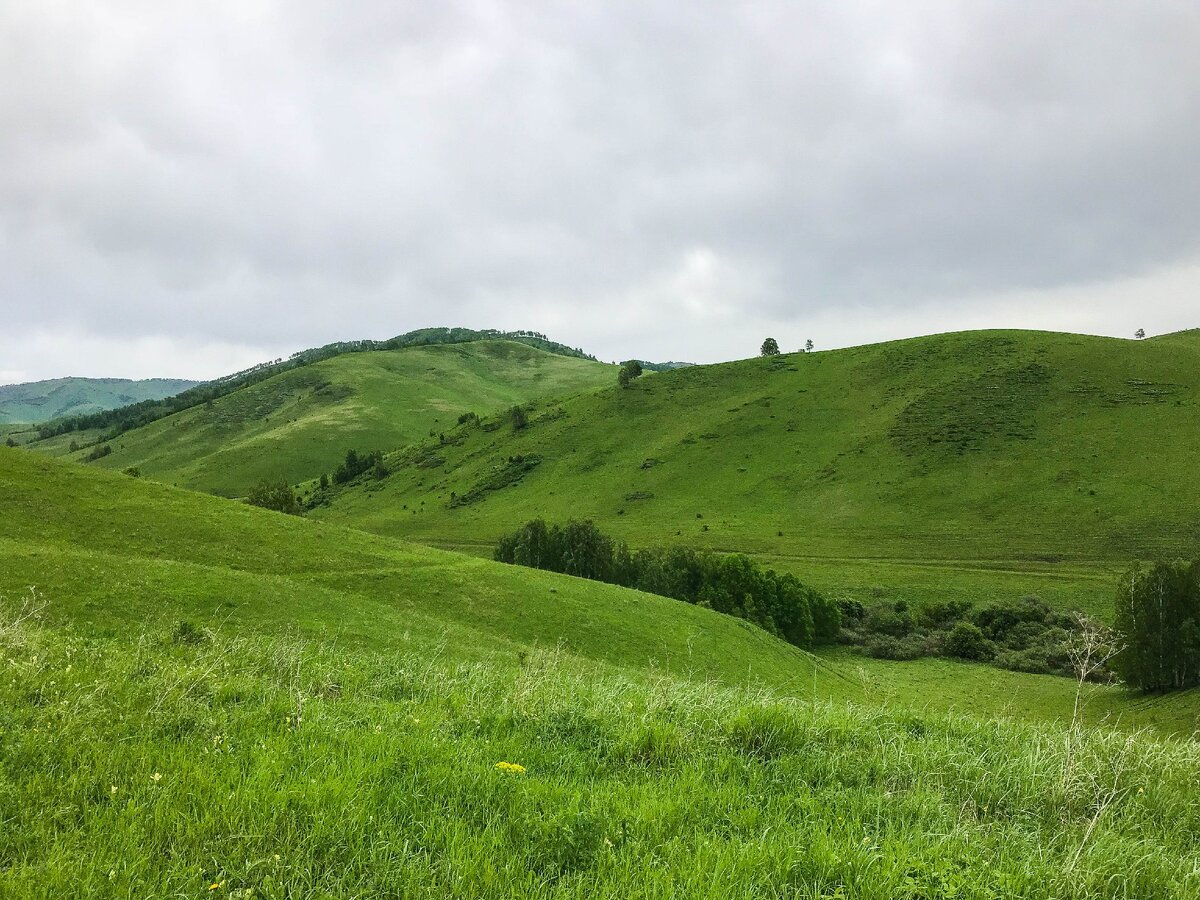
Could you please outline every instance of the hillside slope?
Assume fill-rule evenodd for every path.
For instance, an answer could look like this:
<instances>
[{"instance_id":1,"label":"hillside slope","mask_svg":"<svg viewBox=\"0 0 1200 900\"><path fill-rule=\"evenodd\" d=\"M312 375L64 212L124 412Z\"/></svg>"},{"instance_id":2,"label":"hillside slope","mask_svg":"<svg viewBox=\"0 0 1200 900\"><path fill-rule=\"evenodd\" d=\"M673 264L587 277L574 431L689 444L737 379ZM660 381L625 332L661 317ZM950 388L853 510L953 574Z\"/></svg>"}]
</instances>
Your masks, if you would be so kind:
<instances>
[{"instance_id":1,"label":"hillside slope","mask_svg":"<svg viewBox=\"0 0 1200 900\"><path fill-rule=\"evenodd\" d=\"M69 377L12 385L0 385L0 424L19 423L38 423L65 416L81 415L115 408L144 400L165 398L196 385L196 381L160 378L140 380Z\"/></svg>"},{"instance_id":2,"label":"hillside slope","mask_svg":"<svg viewBox=\"0 0 1200 900\"><path fill-rule=\"evenodd\" d=\"M613 379L611 366L585 359L549 353L518 342L480 341L345 354L287 371L200 405L121 434L107 442L113 452L92 464L120 470L134 465L147 477L225 496L242 496L261 478L284 478L292 483L333 471L348 450L392 449L454 426L459 415L470 410L482 414L541 396L555 396L596 387ZM85 434L60 435L31 446L53 453L69 452L68 438L86 445ZM93 449L85 445L73 458L85 460Z\"/></svg>"},{"instance_id":3,"label":"hillside slope","mask_svg":"<svg viewBox=\"0 0 1200 900\"><path fill-rule=\"evenodd\" d=\"M636 546L678 542L752 552L785 566L799 558L903 561L926 566L946 561L1006 561L1054 575L1084 562L1123 565L1132 557L1193 552L1200 541L1200 353L1200 342L1183 335L1141 342L1034 332L974 332L691 368L645 376L631 386L539 406L525 430L469 428L394 457L392 478L346 491L314 516L428 542L485 547L527 518L591 517ZM1107 602L1110 571L1088 574Z\"/></svg>"},{"instance_id":4,"label":"hillside slope","mask_svg":"<svg viewBox=\"0 0 1200 900\"><path fill-rule=\"evenodd\" d=\"M398 649L423 641L453 657L470 659L518 647L556 647L582 658L639 668L653 665L736 683L752 677L778 688L797 682L812 686L813 669L811 656L740 621L682 603L600 584L498 564L265 511L239 503L0 447L0 593L14 599L35 585L57 621L84 624L113 633L172 625L180 619L277 633L294 629L311 636L336 635L339 641L370 649Z\"/></svg>"}]
</instances>

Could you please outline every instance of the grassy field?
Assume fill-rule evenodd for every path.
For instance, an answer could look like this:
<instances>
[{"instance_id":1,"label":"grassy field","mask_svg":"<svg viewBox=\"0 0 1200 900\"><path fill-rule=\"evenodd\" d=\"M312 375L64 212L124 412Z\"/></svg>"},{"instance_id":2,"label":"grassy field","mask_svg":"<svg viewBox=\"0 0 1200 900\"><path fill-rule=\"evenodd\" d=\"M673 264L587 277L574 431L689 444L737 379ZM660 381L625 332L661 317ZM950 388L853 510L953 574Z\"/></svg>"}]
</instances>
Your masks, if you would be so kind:
<instances>
[{"instance_id":1,"label":"grassy field","mask_svg":"<svg viewBox=\"0 0 1200 900\"><path fill-rule=\"evenodd\" d=\"M558 402L539 403L523 430L470 428L392 456L393 477L348 491L314 516L386 534L465 549L486 547L525 519L589 517L635 546L680 543L749 552L831 589L858 596L879 589L913 597L947 592L974 597L1033 594L1099 611L1108 608L1111 574L1134 558L1193 552L1200 540L1200 443L1200 331L1139 342L1036 332L969 332L820 353L788 355L646 375L626 391L614 387ZM514 471L513 457L534 461Z\"/></svg>"},{"instance_id":2,"label":"grassy field","mask_svg":"<svg viewBox=\"0 0 1200 900\"><path fill-rule=\"evenodd\" d=\"M332 471L349 450L391 449L453 427L461 412L487 413L541 396L556 396L598 386L615 378L613 367L592 361L553 354L511 341L478 342L346 354L285 372L204 405L195 407L123 434L110 442L112 454L89 464L119 470L135 465L144 476L189 488L230 496L242 496L262 478L283 478L292 483ZM45 452L84 460L92 450L84 445L99 438L97 431L65 434L30 446ZM84 448L70 454L71 442Z\"/></svg>"},{"instance_id":3,"label":"grassy field","mask_svg":"<svg viewBox=\"0 0 1200 900\"><path fill-rule=\"evenodd\" d=\"M62 416L85 414L127 405L148 399L158 399L178 393L198 382L178 379L150 379L138 380L69 377L14 385L0 385L0 424L44 422Z\"/></svg>"},{"instance_id":4,"label":"grassy field","mask_svg":"<svg viewBox=\"0 0 1200 900\"><path fill-rule=\"evenodd\" d=\"M736 620L673 600L421 547L0 447L0 659L0 895L9 896L847 897L1192 897L1200 890L1200 759L1194 742L1169 737L1194 711L1195 695L1148 701L1105 686L1087 689L1086 727L1067 728L1074 691L1069 681L931 661L912 666L804 653Z\"/></svg>"}]
</instances>

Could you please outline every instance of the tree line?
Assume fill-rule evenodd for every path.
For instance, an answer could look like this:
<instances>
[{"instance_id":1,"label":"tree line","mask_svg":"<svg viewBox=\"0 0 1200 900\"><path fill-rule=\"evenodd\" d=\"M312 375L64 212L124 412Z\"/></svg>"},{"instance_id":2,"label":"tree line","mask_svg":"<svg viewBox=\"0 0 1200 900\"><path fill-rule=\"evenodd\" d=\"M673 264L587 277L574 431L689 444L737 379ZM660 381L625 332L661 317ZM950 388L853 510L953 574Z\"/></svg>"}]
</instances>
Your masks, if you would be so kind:
<instances>
[{"instance_id":1,"label":"tree line","mask_svg":"<svg viewBox=\"0 0 1200 900\"><path fill-rule=\"evenodd\" d=\"M1117 594L1114 624L1124 641L1124 648L1114 657L1113 666L1129 685L1148 691L1166 691L1200 686L1200 560L1157 563L1151 566L1136 565L1121 579Z\"/></svg>"},{"instance_id":2,"label":"tree line","mask_svg":"<svg viewBox=\"0 0 1200 900\"><path fill-rule=\"evenodd\" d=\"M557 572L628 587L687 602L745 619L797 646L806 647L835 641L840 630L840 614L837 604L789 574L765 570L744 554L723 555L681 547L632 550L623 542L607 536L590 521L569 521L565 526L551 525L536 518L500 540L493 555L497 561Z\"/></svg>"}]
</instances>

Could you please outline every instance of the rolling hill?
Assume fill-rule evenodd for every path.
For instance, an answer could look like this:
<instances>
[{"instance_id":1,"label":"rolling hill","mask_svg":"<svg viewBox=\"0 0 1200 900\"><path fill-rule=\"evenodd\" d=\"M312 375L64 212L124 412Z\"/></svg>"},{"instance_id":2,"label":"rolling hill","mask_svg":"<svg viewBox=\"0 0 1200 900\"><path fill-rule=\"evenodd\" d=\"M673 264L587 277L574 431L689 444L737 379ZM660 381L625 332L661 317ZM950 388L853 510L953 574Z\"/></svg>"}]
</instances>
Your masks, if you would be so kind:
<instances>
[{"instance_id":1,"label":"rolling hill","mask_svg":"<svg viewBox=\"0 0 1200 900\"><path fill-rule=\"evenodd\" d=\"M635 546L677 543L749 552L831 590L893 596L1034 594L1106 612L1114 573L1136 557L1193 553L1200 542L1200 442L1200 336L1194 331L1140 342L1061 334L1003 331L950 334L820 353L786 355L645 375L626 390L609 389L535 407L520 431L500 421L463 427L390 456L391 478L346 489L311 515L393 536L487 552L498 537L529 518L589 517Z\"/></svg>"},{"instance_id":2,"label":"rolling hill","mask_svg":"<svg viewBox=\"0 0 1200 900\"><path fill-rule=\"evenodd\" d=\"M66 416L84 415L95 412L112 409L150 399L159 399L173 395L196 385L196 381L160 378L139 380L68 377L13 385L0 385L0 424L20 424L39 423Z\"/></svg>"},{"instance_id":3,"label":"rolling hill","mask_svg":"<svg viewBox=\"0 0 1200 900\"><path fill-rule=\"evenodd\" d=\"M1070 681L943 663L919 692L920 667L875 668L813 657L735 619L664 598L431 549L0 447L0 645L7 673L0 686L0 892L6 896L204 894L208 895L607 896L912 896L1188 896L1200 777L1192 744L1098 724L1111 714L1175 731L1161 716L1163 705L1097 685L1085 691L1092 727L1063 730L1074 696Z\"/></svg>"},{"instance_id":4,"label":"rolling hill","mask_svg":"<svg viewBox=\"0 0 1200 900\"><path fill-rule=\"evenodd\" d=\"M72 457L83 461L106 444L112 452L91 464L112 469L138 468L144 476L198 490L230 496L242 496L262 478L283 478L292 483L334 470L349 450L390 449L454 427L460 414L471 411L482 414L543 396L555 396L595 387L614 379L613 367L584 358L545 351L518 341L479 341L344 353L300 367L293 367L224 395L104 440L104 431L68 432L31 445L51 454L71 454L71 444L80 447Z\"/></svg>"}]
</instances>

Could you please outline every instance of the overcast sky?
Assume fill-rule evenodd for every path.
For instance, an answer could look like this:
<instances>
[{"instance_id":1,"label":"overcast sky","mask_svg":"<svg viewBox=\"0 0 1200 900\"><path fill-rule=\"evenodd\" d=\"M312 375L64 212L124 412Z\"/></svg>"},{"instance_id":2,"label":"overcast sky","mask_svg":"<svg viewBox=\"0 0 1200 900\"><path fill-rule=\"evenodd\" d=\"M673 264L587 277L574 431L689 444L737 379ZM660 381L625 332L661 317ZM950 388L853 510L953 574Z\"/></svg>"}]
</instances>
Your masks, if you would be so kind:
<instances>
[{"instance_id":1,"label":"overcast sky","mask_svg":"<svg viewBox=\"0 0 1200 900\"><path fill-rule=\"evenodd\" d=\"M720 360L752 355L768 333L788 351L812 337L819 349L966 327L1047 328L1124 336L1200 326L1200 3L1145 0L1058 2L542 2L166 0L0 0L0 382L69 375L209 377L333 339L382 338L429 325L536 329L605 358Z\"/></svg>"}]
</instances>

